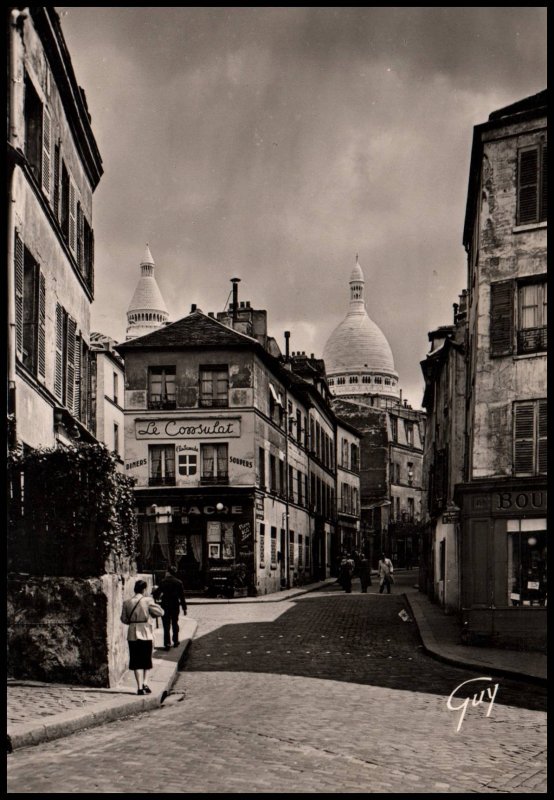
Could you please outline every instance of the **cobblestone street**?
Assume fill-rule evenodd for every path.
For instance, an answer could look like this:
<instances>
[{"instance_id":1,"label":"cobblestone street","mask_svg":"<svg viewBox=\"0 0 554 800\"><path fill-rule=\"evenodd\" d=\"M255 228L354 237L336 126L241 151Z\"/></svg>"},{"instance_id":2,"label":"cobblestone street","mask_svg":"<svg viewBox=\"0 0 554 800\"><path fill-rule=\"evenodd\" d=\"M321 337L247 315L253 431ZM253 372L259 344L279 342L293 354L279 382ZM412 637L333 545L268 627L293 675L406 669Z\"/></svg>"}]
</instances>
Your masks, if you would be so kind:
<instances>
[{"instance_id":1,"label":"cobblestone street","mask_svg":"<svg viewBox=\"0 0 554 800\"><path fill-rule=\"evenodd\" d=\"M459 684L480 674L438 662L423 654L415 623L402 621L398 614L406 606L400 593L380 597L377 593L347 595L335 586L287 602L191 606L189 613L198 619L199 628L185 667L172 694L158 711L78 733L68 738L12 753L8 761L9 790L13 793L100 793L138 791L176 793L294 792L469 793L546 792L546 733L545 690L531 684L494 677L499 686L493 707L469 705L459 733L457 729L460 713L447 710L446 699ZM472 684L482 691L486 684Z\"/></svg>"}]
</instances>

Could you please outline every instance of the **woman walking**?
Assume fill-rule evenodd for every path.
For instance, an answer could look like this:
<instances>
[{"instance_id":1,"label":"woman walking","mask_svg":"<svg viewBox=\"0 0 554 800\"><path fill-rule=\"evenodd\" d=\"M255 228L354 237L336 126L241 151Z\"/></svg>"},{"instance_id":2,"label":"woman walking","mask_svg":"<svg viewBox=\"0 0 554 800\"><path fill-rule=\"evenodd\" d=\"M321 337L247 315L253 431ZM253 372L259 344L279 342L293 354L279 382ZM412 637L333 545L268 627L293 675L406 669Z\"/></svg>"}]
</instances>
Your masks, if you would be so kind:
<instances>
[{"instance_id":1,"label":"woman walking","mask_svg":"<svg viewBox=\"0 0 554 800\"><path fill-rule=\"evenodd\" d=\"M129 669L133 670L137 684L137 695L151 694L151 690L147 684L148 671L152 669L153 632L150 622L151 617L163 617L163 608L156 604L153 598L145 596L147 585L146 581L138 579L134 587L134 596L124 602L121 617L121 621L128 626Z\"/></svg>"}]
</instances>

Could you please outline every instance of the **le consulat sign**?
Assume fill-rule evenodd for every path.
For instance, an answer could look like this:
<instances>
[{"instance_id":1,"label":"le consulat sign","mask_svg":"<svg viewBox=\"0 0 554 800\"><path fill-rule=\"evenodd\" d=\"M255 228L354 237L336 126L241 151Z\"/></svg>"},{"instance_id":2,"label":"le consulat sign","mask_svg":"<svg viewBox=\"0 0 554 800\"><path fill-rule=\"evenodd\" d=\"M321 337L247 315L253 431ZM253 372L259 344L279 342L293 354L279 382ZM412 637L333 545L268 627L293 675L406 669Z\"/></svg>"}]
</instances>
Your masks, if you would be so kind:
<instances>
[{"instance_id":1,"label":"le consulat sign","mask_svg":"<svg viewBox=\"0 0 554 800\"><path fill-rule=\"evenodd\" d=\"M234 437L240 437L240 418L211 418L200 418L140 419L135 420L135 433L136 439L146 439L150 440L163 439L210 439Z\"/></svg>"}]
</instances>

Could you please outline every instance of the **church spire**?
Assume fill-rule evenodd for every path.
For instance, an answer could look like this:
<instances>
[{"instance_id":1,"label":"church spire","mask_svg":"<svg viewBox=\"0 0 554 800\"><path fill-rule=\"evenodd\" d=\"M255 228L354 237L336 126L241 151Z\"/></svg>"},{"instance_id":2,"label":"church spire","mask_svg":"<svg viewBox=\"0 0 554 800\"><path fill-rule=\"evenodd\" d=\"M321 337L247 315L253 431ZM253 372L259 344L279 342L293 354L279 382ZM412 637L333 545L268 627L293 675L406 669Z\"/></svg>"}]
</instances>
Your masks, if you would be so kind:
<instances>
[{"instance_id":1,"label":"church spire","mask_svg":"<svg viewBox=\"0 0 554 800\"><path fill-rule=\"evenodd\" d=\"M364 288L365 281L363 272L358 259L358 254L356 254L356 263L350 277L350 311L358 312L365 311Z\"/></svg>"}]
</instances>

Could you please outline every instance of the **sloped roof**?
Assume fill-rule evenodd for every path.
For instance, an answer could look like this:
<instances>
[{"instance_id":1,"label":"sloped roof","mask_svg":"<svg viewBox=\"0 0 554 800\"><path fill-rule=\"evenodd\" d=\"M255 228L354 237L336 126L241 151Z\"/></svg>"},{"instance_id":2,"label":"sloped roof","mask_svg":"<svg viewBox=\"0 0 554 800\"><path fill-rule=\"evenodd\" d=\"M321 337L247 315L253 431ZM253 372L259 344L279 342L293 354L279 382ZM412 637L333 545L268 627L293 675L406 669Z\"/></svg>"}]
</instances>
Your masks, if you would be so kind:
<instances>
[{"instance_id":1,"label":"sloped roof","mask_svg":"<svg viewBox=\"0 0 554 800\"><path fill-rule=\"evenodd\" d=\"M205 314L201 310L196 310L187 316L152 332L117 345L118 350L129 350L143 348L174 348L207 346L211 347L224 346L246 346L261 348L257 340L244 334L237 332Z\"/></svg>"},{"instance_id":2,"label":"sloped roof","mask_svg":"<svg viewBox=\"0 0 554 800\"><path fill-rule=\"evenodd\" d=\"M547 103L547 90L545 89L537 94L527 97L495 111L489 115L489 120L496 120L533 109L546 107Z\"/></svg>"}]
</instances>

